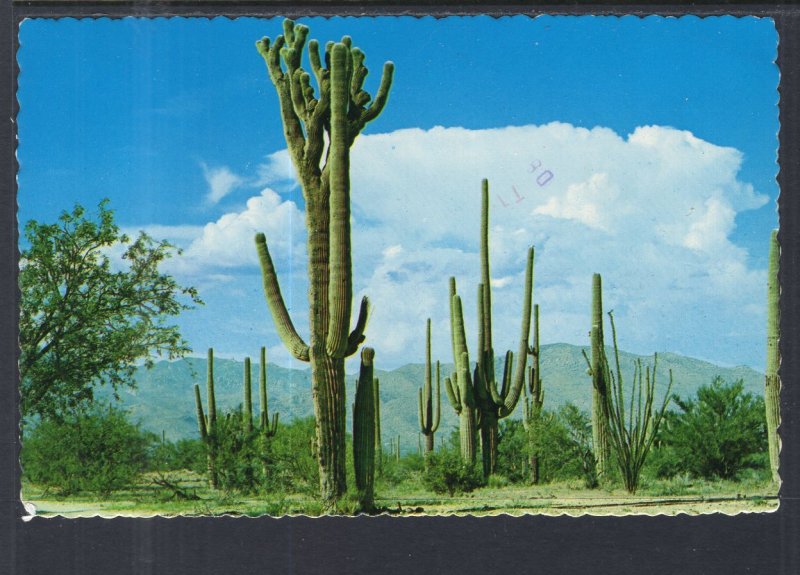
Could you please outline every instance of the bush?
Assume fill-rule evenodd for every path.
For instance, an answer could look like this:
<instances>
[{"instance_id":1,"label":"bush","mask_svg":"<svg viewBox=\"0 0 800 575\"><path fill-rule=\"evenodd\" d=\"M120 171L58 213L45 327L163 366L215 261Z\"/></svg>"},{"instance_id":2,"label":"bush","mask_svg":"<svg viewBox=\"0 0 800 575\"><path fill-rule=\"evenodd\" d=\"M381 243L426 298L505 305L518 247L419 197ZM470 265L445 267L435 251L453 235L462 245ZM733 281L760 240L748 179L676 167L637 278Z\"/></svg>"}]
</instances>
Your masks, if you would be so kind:
<instances>
[{"instance_id":1,"label":"bush","mask_svg":"<svg viewBox=\"0 0 800 575\"><path fill-rule=\"evenodd\" d=\"M316 437L315 422L313 417L302 419L296 419L287 424L280 426L275 437L265 439L267 443L264 450L265 464L267 475L265 479L267 489L291 493L302 493L316 496L319 492L319 467L313 452Z\"/></svg>"},{"instance_id":2,"label":"bush","mask_svg":"<svg viewBox=\"0 0 800 575\"><path fill-rule=\"evenodd\" d=\"M758 468L764 466L767 460L763 455L768 450L764 400L743 391L743 382L726 383L718 376L710 385L703 386L698 389L696 398L684 401L675 397L675 402L681 411L668 413L659 437L659 445L654 458L656 474L662 477L688 472L697 477L730 479L746 468Z\"/></svg>"},{"instance_id":3,"label":"bush","mask_svg":"<svg viewBox=\"0 0 800 575\"><path fill-rule=\"evenodd\" d=\"M159 442L154 445L149 456L148 471L171 471L188 470L202 474L207 472L207 464L205 447L200 439L182 439L176 442Z\"/></svg>"},{"instance_id":4,"label":"bush","mask_svg":"<svg viewBox=\"0 0 800 575\"><path fill-rule=\"evenodd\" d=\"M442 448L428 456L427 466L423 475L423 484L436 493L446 493L451 496L460 492L470 492L484 484L484 479L481 465L477 463L467 463L462 461L458 450L451 448Z\"/></svg>"},{"instance_id":5,"label":"bush","mask_svg":"<svg viewBox=\"0 0 800 575\"><path fill-rule=\"evenodd\" d=\"M139 427L128 420L125 412L116 408L96 405L83 412L69 416L59 421L42 421L25 437L22 452L23 472L30 481L44 486L56 488L64 495L82 492L92 492L104 495L131 486L146 468L148 461L148 450L155 439L154 435L142 431Z\"/></svg>"},{"instance_id":6,"label":"bush","mask_svg":"<svg viewBox=\"0 0 800 575\"><path fill-rule=\"evenodd\" d=\"M530 468L528 435L520 419L503 419L500 425L496 473L503 476L511 483L517 483L528 482L530 475Z\"/></svg>"},{"instance_id":7,"label":"bush","mask_svg":"<svg viewBox=\"0 0 800 575\"><path fill-rule=\"evenodd\" d=\"M259 430L255 427L249 432L245 431L242 420L240 411L235 410L217 419L212 438L216 449L215 466L218 483L218 487L226 491L237 491L245 493L252 493L261 489L265 482L264 471L265 451L266 447L264 439Z\"/></svg>"}]
</instances>

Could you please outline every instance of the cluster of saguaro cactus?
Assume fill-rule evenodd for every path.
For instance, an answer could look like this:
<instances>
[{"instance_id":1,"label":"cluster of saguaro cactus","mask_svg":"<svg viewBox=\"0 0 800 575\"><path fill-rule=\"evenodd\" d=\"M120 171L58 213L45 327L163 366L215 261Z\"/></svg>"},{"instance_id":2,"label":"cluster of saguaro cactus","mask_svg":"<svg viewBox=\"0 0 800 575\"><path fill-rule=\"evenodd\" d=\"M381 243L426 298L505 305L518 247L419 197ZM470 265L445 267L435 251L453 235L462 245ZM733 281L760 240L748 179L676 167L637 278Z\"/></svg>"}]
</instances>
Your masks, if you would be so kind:
<instances>
[{"instance_id":1,"label":"cluster of saguaro cactus","mask_svg":"<svg viewBox=\"0 0 800 575\"><path fill-rule=\"evenodd\" d=\"M218 443L217 414L214 373L214 349L209 347L207 363L207 388L208 414L204 413L199 384L194 386L197 417L201 439L206 446L209 482L216 489L219 485L219 478L220 470L217 466ZM266 366L266 349L262 346L260 354L259 390L261 411L259 420L258 431L265 439L273 436L277 433L279 413L274 413L272 419L269 418L268 405ZM252 384L251 375L251 359L247 356L244 361L243 380L243 401L241 417L241 428L246 434L250 434L253 430ZM226 418L231 418L231 414L227 413Z\"/></svg>"},{"instance_id":2,"label":"cluster of saguaro cactus","mask_svg":"<svg viewBox=\"0 0 800 575\"><path fill-rule=\"evenodd\" d=\"M778 275L779 269L779 246L777 236L777 229L771 233L769 256L767 314L767 356L765 386L765 400L770 462L772 477L775 482L779 482L779 464L780 438L778 434L778 429L780 422L780 390L781 384L778 373L780 361L779 346L780 326L780 310L779 306L780 288Z\"/></svg>"},{"instance_id":3,"label":"cluster of saguaro cactus","mask_svg":"<svg viewBox=\"0 0 800 575\"><path fill-rule=\"evenodd\" d=\"M353 454L356 486L360 503L362 510L368 511L372 509L374 504L375 450L376 423L375 400L375 386L373 374L374 349L366 347L362 349L360 372L357 382L355 399L353 407Z\"/></svg>"},{"instance_id":4,"label":"cluster of saguaro cactus","mask_svg":"<svg viewBox=\"0 0 800 575\"><path fill-rule=\"evenodd\" d=\"M344 360L356 352L364 337L368 308L367 298L362 299L358 320L351 332L352 282L350 216L350 148L363 128L381 113L387 100L393 76L393 64L387 62L374 100L363 88L368 71L364 64L365 56L346 35L339 43L327 43L322 57L316 40L308 42L308 57L317 86L317 94L311 84L311 76L301 65L309 28L286 19L283 33L272 44L267 37L256 44L265 61L270 79L277 92L286 142L305 200L308 248L310 339L306 344L296 330L283 300L264 234L256 235L256 245L261 265L265 294L277 332L286 346L297 359L311 363L314 408L317 430L321 496L326 507L333 507L346 490L345 435L346 406Z\"/></svg>"},{"instance_id":5,"label":"cluster of saguaro cactus","mask_svg":"<svg viewBox=\"0 0 800 575\"><path fill-rule=\"evenodd\" d=\"M533 344L529 349L532 364L528 368L527 385L523 387L525 395L524 404L523 424L525 429L530 435L536 432L536 424L541 418L544 399L544 391L542 383L540 365L539 326L539 307L537 303L534 307L534 327ZM532 435L529 439L529 450L530 480L532 484L539 484L539 454Z\"/></svg>"},{"instance_id":6,"label":"cluster of saguaro cactus","mask_svg":"<svg viewBox=\"0 0 800 575\"><path fill-rule=\"evenodd\" d=\"M485 178L482 183L482 200L480 242L480 257L481 281L478 286L478 345L476 367L470 379L470 366L465 334L461 301L457 294L454 277L450 280L452 342L456 369L451 379L445 381L448 397L461 418L462 429L461 433L462 455L465 460L474 460L474 441L471 437L476 424L480 431L483 468L485 476L493 473L496 465L499 419L509 416L515 408L521 395L525 377L529 339L533 285L534 249L530 246L527 259L521 329L516 369L513 364L515 355L510 350L506 353L502 380L499 390L495 375L492 336L492 311L489 251L489 199L488 182ZM473 408L475 415L468 413Z\"/></svg>"},{"instance_id":7,"label":"cluster of saguaro cactus","mask_svg":"<svg viewBox=\"0 0 800 575\"><path fill-rule=\"evenodd\" d=\"M204 412L199 385L194 386L197 417L201 439L206 446L208 477L210 485L214 488L218 488L218 477L216 465L216 426L217 414L214 384L214 355L213 348L209 348L207 358L207 416Z\"/></svg>"},{"instance_id":8,"label":"cluster of saguaro cactus","mask_svg":"<svg viewBox=\"0 0 800 575\"><path fill-rule=\"evenodd\" d=\"M603 327L602 280L600 274L596 273L593 275L592 292L592 305L590 338L591 344L591 360L588 370L592 378L592 434L597 476L604 477L610 453L610 445L608 435L608 418L604 407L608 400L608 381L602 363L605 355Z\"/></svg>"},{"instance_id":9,"label":"cluster of saguaro cactus","mask_svg":"<svg viewBox=\"0 0 800 575\"><path fill-rule=\"evenodd\" d=\"M432 386L431 343L431 322L430 317L427 321L426 340L426 355L424 379L423 387L419 389L419 399L418 410L421 434L425 436L425 444L424 455L430 454L434 449L434 434L437 430L440 422L441 410L440 383L440 363L436 361L436 395L435 399L436 405L435 412L433 406L434 402Z\"/></svg>"}]
</instances>

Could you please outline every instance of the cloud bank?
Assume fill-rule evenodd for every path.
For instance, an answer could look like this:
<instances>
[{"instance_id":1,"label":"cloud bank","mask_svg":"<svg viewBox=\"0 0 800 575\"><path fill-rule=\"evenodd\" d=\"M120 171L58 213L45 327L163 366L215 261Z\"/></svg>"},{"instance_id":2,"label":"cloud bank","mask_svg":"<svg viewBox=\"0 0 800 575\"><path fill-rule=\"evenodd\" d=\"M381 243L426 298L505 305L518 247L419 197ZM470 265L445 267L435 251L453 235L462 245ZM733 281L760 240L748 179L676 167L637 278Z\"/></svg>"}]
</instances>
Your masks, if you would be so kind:
<instances>
[{"instance_id":1,"label":"cloud bank","mask_svg":"<svg viewBox=\"0 0 800 575\"><path fill-rule=\"evenodd\" d=\"M433 318L434 355L449 362L448 278L455 275L465 304L470 341L475 341L475 288L477 284L481 178L490 179L491 247L496 353L517 347L526 247L536 246L535 301L540 304L542 342L588 343L591 276L595 272L603 273L606 310L614 309L622 347L635 352L672 351L731 364L762 364L765 271L747 268L747 253L729 239L738 213L763 207L768 198L737 178L743 157L739 151L701 140L689 132L661 126L642 126L624 137L607 128L584 129L562 123L477 130L458 128L409 129L359 137L353 149L351 168L355 295L368 294L375 306L366 335L384 367L423 360L425 317ZM254 271L253 233L265 230L278 265L298 279L305 275L303 214L295 201L266 188L243 209L210 222L186 248L186 259L197 273L237 267ZM275 152L257 172L265 184L291 176L284 152ZM296 280L292 293L303 289L302 279ZM264 307L263 298L252 305Z\"/></svg>"}]
</instances>

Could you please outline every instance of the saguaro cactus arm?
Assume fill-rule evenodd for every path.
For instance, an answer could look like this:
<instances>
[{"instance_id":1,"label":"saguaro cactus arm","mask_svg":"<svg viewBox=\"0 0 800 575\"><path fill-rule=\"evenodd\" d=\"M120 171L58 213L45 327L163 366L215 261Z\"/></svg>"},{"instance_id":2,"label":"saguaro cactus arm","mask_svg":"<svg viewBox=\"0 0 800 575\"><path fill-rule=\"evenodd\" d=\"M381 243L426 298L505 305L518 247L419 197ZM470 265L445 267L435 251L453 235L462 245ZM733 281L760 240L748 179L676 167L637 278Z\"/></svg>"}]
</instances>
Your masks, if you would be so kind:
<instances>
[{"instance_id":1,"label":"saguaro cactus arm","mask_svg":"<svg viewBox=\"0 0 800 575\"><path fill-rule=\"evenodd\" d=\"M283 343L297 360L309 362L309 346L305 343L297 332L290 317L282 296L276 273L267 247L266 238L263 233L257 233L255 239L256 246L262 272L263 287L276 330Z\"/></svg>"},{"instance_id":2,"label":"saguaro cactus arm","mask_svg":"<svg viewBox=\"0 0 800 575\"><path fill-rule=\"evenodd\" d=\"M361 299L361 303L358 318L355 326L348 338L348 345L345 354L348 357L354 354L357 350L359 345L365 340L364 331L365 330L369 313L369 299L365 296Z\"/></svg>"},{"instance_id":3,"label":"saguaro cactus arm","mask_svg":"<svg viewBox=\"0 0 800 575\"><path fill-rule=\"evenodd\" d=\"M206 440L208 433L206 425L206 421L203 409L199 384L195 384L194 388L195 394L196 408L199 432L200 432L201 438L204 442Z\"/></svg>"}]
</instances>

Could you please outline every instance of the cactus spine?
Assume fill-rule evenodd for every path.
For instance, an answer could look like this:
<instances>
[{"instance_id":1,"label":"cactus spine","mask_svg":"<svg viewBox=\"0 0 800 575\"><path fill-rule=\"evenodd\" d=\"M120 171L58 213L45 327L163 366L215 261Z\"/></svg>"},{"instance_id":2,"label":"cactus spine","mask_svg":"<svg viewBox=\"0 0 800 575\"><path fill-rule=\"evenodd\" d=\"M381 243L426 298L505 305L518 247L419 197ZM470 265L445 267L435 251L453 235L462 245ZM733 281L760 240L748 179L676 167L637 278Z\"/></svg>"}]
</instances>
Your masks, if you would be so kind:
<instances>
[{"instance_id":1,"label":"cactus spine","mask_svg":"<svg viewBox=\"0 0 800 575\"><path fill-rule=\"evenodd\" d=\"M532 365L528 367L528 379L527 386L523 388L525 393L523 424L529 435L536 432L536 425L541 417L544 399L544 391L541 379L539 337L539 307L537 303L534 307L534 327L533 344L529 351L532 358ZM532 484L539 484L539 455L534 445L533 437L530 435L530 452L529 456L530 472L530 480Z\"/></svg>"},{"instance_id":2,"label":"cactus spine","mask_svg":"<svg viewBox=\"0 0 800 575\"><path fill-rule=\"evenodd\" d=\"M604 477L610 455L610 445L608 435L608 420L607 413L604 408L608 400L608 382L605 378L605 372L602 365L605 354L603 330L602 280L600 273L593 274L592 297L591 355L589 371L592 378L592 434L597 476Z\"/></svg>"},{"instance_id":3,"label":"cactus spine","mask_svg":"<svg viewBox=\"0 0 800 575\"><path fill-rule=\"evenodd\" d=\"M438 429L441 413L440 378L440 363L436 361L436 411L433 410L432 374L431 357L431 322L430 317L427 321L426 344L426 356L424 380L423 387L419 389L419 401L418 410L421 432L425 437L425 455L434 451L434 434Z\"/></svg>"},{"instance_id":4,"label":"cactus spine","mask_svg":"<svg viewBox=\"0 0 800 575\"><path fill-rule=\"evenodd\" d=\"M490 263L489 258L489 197L488 180L484 179L482 183L482 199L480 241L480 257L481 281L478 287L478 341L477 364L471 381L473 388L472 394L479 421L483 469L485 476L493 473L496 466L498 439L498 422L513 412L520 398L525 378L531 318L531 304L533 293L534 247L528 248L521 329L516 368L514 368L514 354L510 350L506 354L502 382L498 391L494 365L494 351L492 341L492 315ZM463 355L466 350L465 339L454 331L453 343L455 352ZM460 298L457 305L452 305L451 314L461 315ZM463 318L456 317L452 325L460 325L463 333ZM459 363L459 370L465 367L469 370L468 356L467 361ZM451 281L451 292L454 291L454 281Z\"/></svg>"},{"instance_id":5,"label":"cactus spine","mask_svg":"<svg viewBox=\"0 0 800 575\"><path fill-rule=\"evenodd\" d=\"M345 446L345 423L346 409L344 359L356 352L364 337L369 300L362 300L357 322L350 332L352 297L352 272L350 244L350 148L365 125L381 113L387 100L393 76L393 64L385 63L379 88L374 99L362 89L367 73L362 50L352 47L350 38L346 36L338 43L328 43L322 59L317 41L308 42L308 56L318 89L317 98L308 73L300 66L309 28L286 19L283 33L272 44L267 37L256 44L266 63L270 79L277 92L286 142L305 200L308 248L310 339L306 344L296 330L283 300L264 234L257 234L256 241L266 297L276 329L284 344L298 360L311 362L313 400L316 423L321 496L326 507L332 508L346 491Z\"/></svg>"},{"instance_id":6,"label":"cactus spine","mask_svg":"<svg viewBox=\"0 0 800 575\"><path fill-rule=\"evenodd\" d=\"M213 365L214 359L213 348L208 348L207 371L207 381L208 415L204 414L203 409L201 395L199 385L195 384L195 396L198 425L201 438L206 447L207 457L207 466L210 485L214 488L218 488L218 478L216 466L216 421L217 417L214 384L214 376Z\"/></svg>"},{"instance_id":7,"label":"cactus spine","mask_svg":"<svg viewBox=\"0 0 800 575\"><path fill-rule=\"evenodd\" d=\"M779 345L780 327L780 310L779 306L780 288L778 275L779 269L779 254L780 250L777 237L777 229L771 233L769 256L768 279L767 322L767 362L765 382L765 400L770 462L773 481L779 482L779 464L780 438L778 434L778 428L780 424L780 390L781 384L778 373L780 361Z\"/></svg>"},{"instance_id":8,"label":"cactus spine","mask_svg":"<svg viewBox=\"0 0 800 575\"><path fill-rule=\"evenodd\" d=\"M268 406L267 381L266 348L261 346L260 353L259 390L260 407L261 411L260 415L259 428L262 434L266 437L272 437L276 434L279 417L279 412L273 413L272 421L270 422Z\"/></svg>"},{"instance_id":9,"label":"cactus spine","mask_svg":"<svg viewBox=\"0 0 800 575\"><path fill-rule=\"evenodd\" d=\"M373 370L374 349L366 347L362 350L361 357L360 375L357 381L355 401L353 408L353 453L356 485L361 508L366 511L373 509L374 499L375 453L375 410Z\"/></svg>"}]
</instances>

